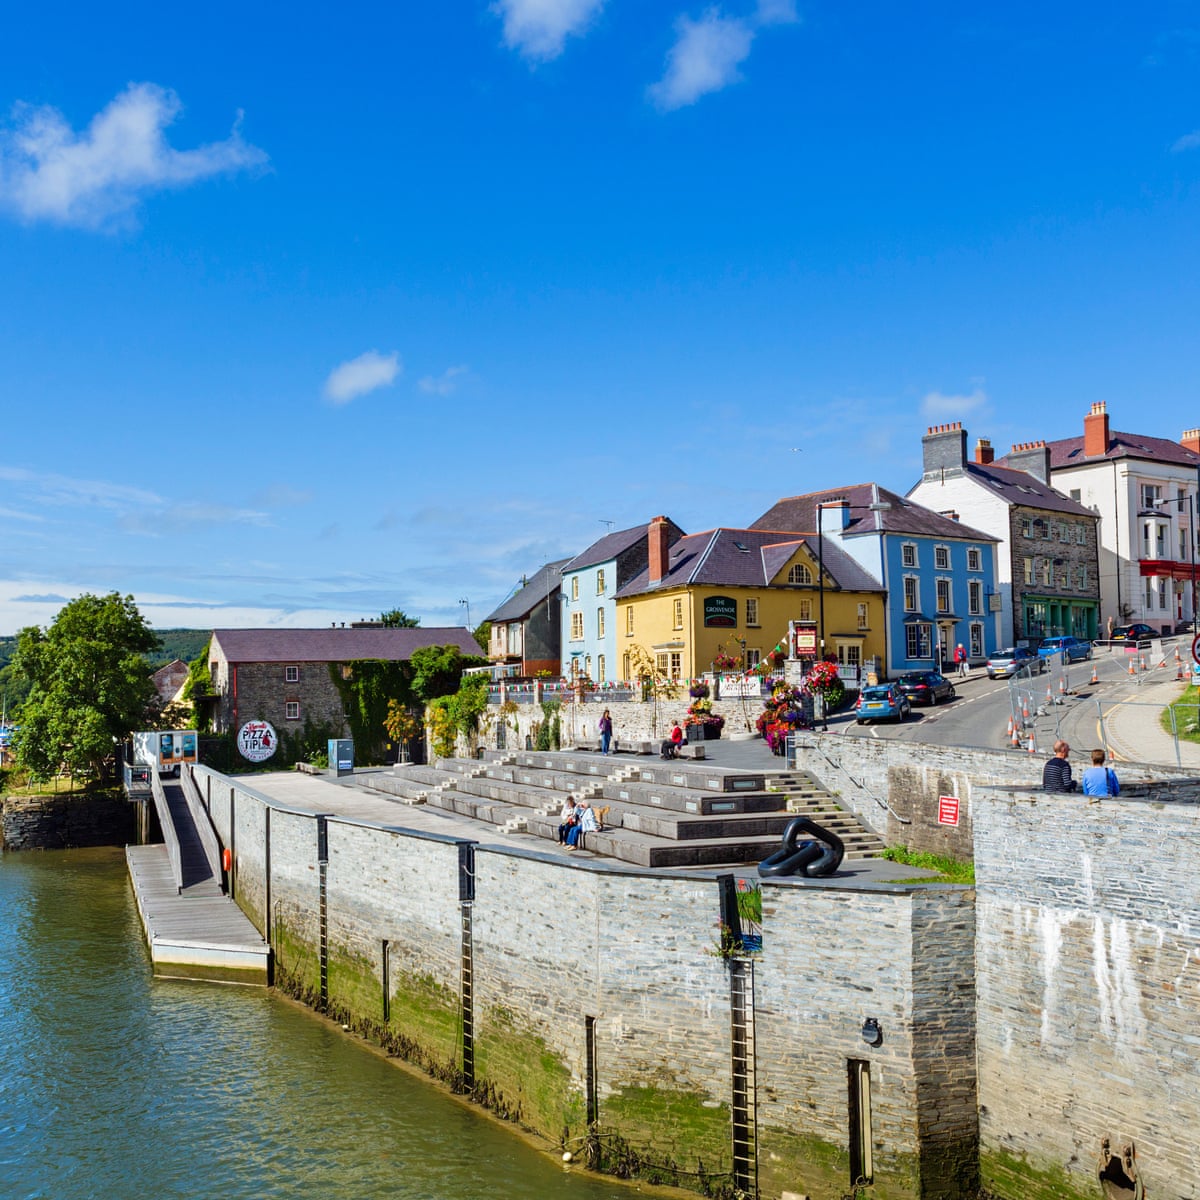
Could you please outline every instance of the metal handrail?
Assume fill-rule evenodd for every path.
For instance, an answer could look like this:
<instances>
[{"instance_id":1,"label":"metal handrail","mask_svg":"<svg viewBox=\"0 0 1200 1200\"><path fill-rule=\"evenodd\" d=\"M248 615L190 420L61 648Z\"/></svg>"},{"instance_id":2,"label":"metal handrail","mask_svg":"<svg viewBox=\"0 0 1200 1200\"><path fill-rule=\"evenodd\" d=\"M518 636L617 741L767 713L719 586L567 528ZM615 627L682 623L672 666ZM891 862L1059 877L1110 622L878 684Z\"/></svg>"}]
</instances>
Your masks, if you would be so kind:
<instances>
[{"instance_id":1,"label":"metal handrail","mask_svg":"<svg viewBox=\"0 0 1200 1200\"><path fill-rule=\"evenodd\" d=\"M221 879L221 846L210 816L203 804L201 796L192 774L192 764L185 764L181 771L181 782L183 793L201 842L213 879Z\"/></svg>"},{"instance_id":2,"label":"metal handrail","mask_svg":"<svg viewBox=\"0 0 1200 1200\"><path fill-rule=\"evenodd\" d=\"M173 878L177 888L177 894L181 894L183 886L181 847L169 809L162 784L156 771L151 771L151 791L167 851Z\"/></svg>"}]
</instances>

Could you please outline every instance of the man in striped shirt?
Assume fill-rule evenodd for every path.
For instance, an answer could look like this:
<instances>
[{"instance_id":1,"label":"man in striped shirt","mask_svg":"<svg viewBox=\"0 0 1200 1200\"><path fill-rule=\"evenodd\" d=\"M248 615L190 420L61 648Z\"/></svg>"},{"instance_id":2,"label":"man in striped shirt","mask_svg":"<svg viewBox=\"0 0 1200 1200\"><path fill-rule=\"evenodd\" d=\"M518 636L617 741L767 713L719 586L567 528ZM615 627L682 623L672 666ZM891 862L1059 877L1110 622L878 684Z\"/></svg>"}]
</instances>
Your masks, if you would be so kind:
<instances>
[{"instance_id":1,"label":"man in striped shirt","mask_svg":"<svg viewBox=\"0 0 1200 1200\"><path fill-rule=\"evenodd\" d=\"M1071 768L1067 760L1070 750L1069 744L1062 740L1054 742L1054 756L1045 763L1043 773L1043 790L1050 792L1075 792L1077 785L1072 776Z\"/></svg>"}]
</instances>

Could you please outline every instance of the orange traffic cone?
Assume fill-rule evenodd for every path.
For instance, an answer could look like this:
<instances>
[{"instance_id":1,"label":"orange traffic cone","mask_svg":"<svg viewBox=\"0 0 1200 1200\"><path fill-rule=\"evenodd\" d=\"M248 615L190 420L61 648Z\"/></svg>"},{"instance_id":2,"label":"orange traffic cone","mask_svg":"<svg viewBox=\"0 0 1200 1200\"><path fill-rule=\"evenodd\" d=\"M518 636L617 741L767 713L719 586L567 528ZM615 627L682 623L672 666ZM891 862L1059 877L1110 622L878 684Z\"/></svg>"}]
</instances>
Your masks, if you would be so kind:
<instances>
[{"instance_id":1,"label":"orange traffic cone","mask_svg":"<svg viewBox=\"0 0 1200 1200\"><path fill-rule=\"evenodd\" d=\"M1128 672L1130 676L1134 676L1136 674L1135 665L1135 660L1131 659L1129 663Z\"/></svg>"},{"instance_id":2,"label":"orange traffic cone","mask_svg":"<svg viewBox=\"0 0 1200 1200\"><path fill-rule=\"evenodd\" d=\"M1177 664L1181 662L1181 657L1178 645L1174 650L1174 658Z\"/></svg>"},{"instance_id":3,"label":"orange traffic cone","mask_svg":"<svg viewBox=\"0 0 1200 1200\"><path fill-rule=\"evenodd\" d=\"M1010 742L1011 748L1016 749L1020 749L1020 737L1018 728L1014 722L1011 729Z\"/></svg>"},{"instance_id":4,"label":"orange traffic cone","mask_svg":"<svg viewBox=\"0 0 1200 1200\"><path fill-rule=\"evenodd\" d=\"M1090 682L1094 685L1099 683L1098 672L1098 668L1095 662L1093 662L1093 667L1092 676Z\"/></svg>"},{"instance_id":5,"label":"orange traffic cone","mask_svg":"<svg viewBox=\"0 0 1200 1200\"><path fill-rule=\"evenodd\" d=\"M1060 699L1066 695L1065 681L1060 678L1059 683L1059 695Z\"/></svg>"},{"instance_id":6,"label":"orange traffic cone","mask_svg":"<svg viewBox=\"0 0 1200 1200\"><path fill-rule=\"evenodd\" d=\"M1051 685L1047 682L1046 700L1048 704L1053 704L1053 697Z\"/></svg>"},{"instance_id":7,"label":"orange traffic cone","mask_svg":"<svg viewBox=\"0 0 1200 1200\"><path fill-rule=\"evenodd\" d=\"M1035 735L1031 730L1028 743L1028 752L1030 756L1036 755L1036 744Z\"/></svg>"},{"instance_id":8,"label":"orange traffic cone","mask_svg":"<svg viewBox=\"0 0 1200 1200\"><path fill-rule=\"evenodd\" d=\"M1027 696L1022 698L1022 717L1023 721L1028 721L1029 717L1028 698Z\"/></svg>"}]
</instances>

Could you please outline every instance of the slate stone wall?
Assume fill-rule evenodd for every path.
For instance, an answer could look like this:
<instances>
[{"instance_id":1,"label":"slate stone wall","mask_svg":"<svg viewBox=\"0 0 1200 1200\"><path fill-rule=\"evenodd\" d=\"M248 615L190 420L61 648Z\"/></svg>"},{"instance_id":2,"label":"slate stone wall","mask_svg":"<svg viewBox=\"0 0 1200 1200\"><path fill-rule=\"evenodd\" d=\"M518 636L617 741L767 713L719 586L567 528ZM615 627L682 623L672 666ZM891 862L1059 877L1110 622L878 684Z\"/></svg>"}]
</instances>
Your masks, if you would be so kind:
<instances>
[{"instance_id":1,"label":"slate stone wall","mask_svg":"<svg viewBox=\"0 0 1200 1200\"><path fill-rule=\"evenodd\" d=\"M720 1175L731 1170L731 990L728 964L718 956L719 888L713 875L646 873L621 867L569 863L535 851L475 848L475 899L465 911L459 900L458 845L450 839L331 819L326 872L329 1008L342 1019L394 1037L403 1053L446 1079L460 1066L463 1034L460 1005L465 919L471 931L477 1078L490 1103L552 1139L585 1132L589 1083L598 1100L601 1126L623 1136L647 1160ZM876 1183L890 1197L952 1197L970 1171L974 1109L973 1077L971 891L963 888L831 887L813 881L767 883L763 899L764 954L753 963L761 1194L839 1198L850 1189L848 1064L865 1060L871 1073ZM271 939L282 971L310 998L319 988L319 879L315 817L270 807L253 789L199 767L195 772L220 836L234 851L234 894L261 929L270 913ZM885 1038L878 1048L862 1041L862 1022L870 1015L881 1021ZM588 1032L594 1037L594 1075L588 1080Z\"/></svg>"},{"instance_id":2,"label":"slate stone wall","mask_svg":"<svg viewBox=\"0 0 1200 1200\"><path fill-rule=\"evenodd\" d=\"M975 796L979 1101L982 1166L985 1183L1001 1196L1021 1199L1096 1195L1095 1164L1102 1137L1110 1137L1114 1150L1133 1140L1148 1196L1200 1197L1200 1162L1194 1148L1200 1125L1200 1088L1196 1084L1200 996L1200 906L1195 885L1200 806L1195 802L1084 798L996 788L978 789Z\"/></svg>"},{"instance_id":3,"label":"slate stone wall","mask_svg":"<svg viewBox=\"0 0 1200 1200\"><path fill-rule=\"evenodd\" d=\"M11 851L116 845L124 845L135 841L137 805L120 795L48 796L5 797L0 805L0 848Z\"/></svg>"}]
</instances>

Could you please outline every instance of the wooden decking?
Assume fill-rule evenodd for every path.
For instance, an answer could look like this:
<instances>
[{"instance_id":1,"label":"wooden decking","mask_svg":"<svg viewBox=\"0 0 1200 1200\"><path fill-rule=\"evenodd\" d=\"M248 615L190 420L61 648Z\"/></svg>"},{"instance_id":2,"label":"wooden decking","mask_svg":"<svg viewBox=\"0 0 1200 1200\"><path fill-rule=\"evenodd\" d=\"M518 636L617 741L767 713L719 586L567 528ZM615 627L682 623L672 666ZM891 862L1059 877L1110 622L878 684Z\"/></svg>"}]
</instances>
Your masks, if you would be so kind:
<instances>
[{"instance_id":1,"label":"wooden decking","mask_svg":"<svg viewBox=\"0 0 1200 1200\"><path fill-rule=\"evenodd\" d=\"M184 887L178 889L166 845L127 846L127 861L155 975L265 985L269 983L270 948L247 917L222 890L202 854L195 851L198 835L179 784L167 784L165 789L183 853Z\"/></svg>"}]
</instances>

